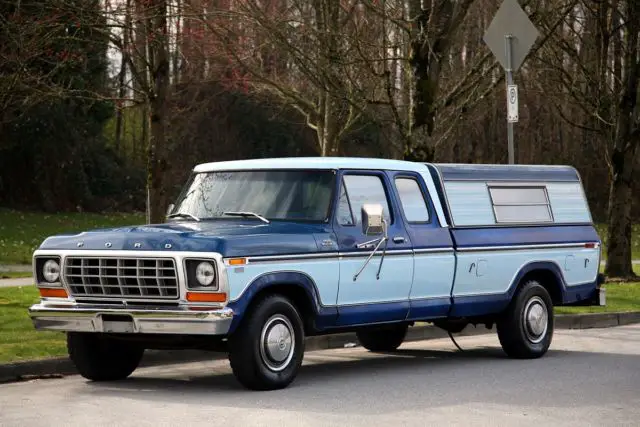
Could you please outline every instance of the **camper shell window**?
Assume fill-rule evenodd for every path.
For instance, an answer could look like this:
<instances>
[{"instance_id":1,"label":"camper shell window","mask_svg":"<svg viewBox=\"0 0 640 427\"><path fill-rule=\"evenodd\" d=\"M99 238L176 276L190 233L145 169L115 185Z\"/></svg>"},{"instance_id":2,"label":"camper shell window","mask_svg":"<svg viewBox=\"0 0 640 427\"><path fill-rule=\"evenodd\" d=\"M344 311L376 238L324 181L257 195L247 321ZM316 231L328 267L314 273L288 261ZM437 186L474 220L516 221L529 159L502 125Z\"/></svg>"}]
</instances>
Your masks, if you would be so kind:
<instances>
[{"instance_id":1,"label":"camper shell window","mask_svg":"<svg viewBox=\"0 0 640 427\"><path fill-rule=\"evenodd\" d=\"M542 186L534 187L512 186L488 186L496 221L498 223L542 223L553 222L553 219L548 196L546 188Z\"/></svg>"}]
</instances>

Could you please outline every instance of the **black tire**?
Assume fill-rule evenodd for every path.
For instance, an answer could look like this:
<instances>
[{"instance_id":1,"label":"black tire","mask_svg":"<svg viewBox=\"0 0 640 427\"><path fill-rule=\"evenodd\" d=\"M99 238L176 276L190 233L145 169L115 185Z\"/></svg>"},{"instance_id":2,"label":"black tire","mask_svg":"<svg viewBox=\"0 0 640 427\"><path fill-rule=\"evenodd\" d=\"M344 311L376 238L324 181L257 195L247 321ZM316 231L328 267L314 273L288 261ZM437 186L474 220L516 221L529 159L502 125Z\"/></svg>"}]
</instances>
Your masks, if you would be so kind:
<instances>
[{"instance_id":1,"label":"black tire","mask_svg":"<svg viewBox=\"0 0 640 427\"><path fill-rule=\"evenodd\" d=\"M409 325L403 324L401 325L392 325L381 327L363 329L356 332L356 335L361 345L368 350L374 352L387 352L394 351L404 342Z\"/></svg>"},{"instance_id":2,"label":"black tire","mask_svg":"<svg viewBox=\"0 0 640 427\"><path fill-rule=\"evenodd\" d=\"M96 333L88 333L68 332L67 337L67 347L70 358L82 376L93 381L111 381L125 379L138 367L145 349L133 343L118 340Z\"/></svg>"},{"instance_id":3,"label":"black tire","mask_svg":"<svg viewBox=\"0 0 640 427\"><path fill-rule=\"evenodd\" d=\"M503 349L509 357L521 359L539 358L545 354L549 348L552 340L554 328L554 317L552 300L546 289L538 281L532 280L527 282L520 288L508 307L497 323L498 336Z\"/></svg>"},{"instance_id":4,"label":"black tire","mask_svg":"<svg viewBox=\"0 0 640 427\"><path fill-rule=\"evenodd\" d=\"M244 387L254 390L271 390L285 388L295 379L302 363L304 354L305 338L303 323L298 312L292 303L285 297L278 295L271 295L258 302L251 310L247 312L238 328L229 339L229 359L232 370L236 378ZM270 336L272 346L265 345Z\"/></svg>"}]
</instances>

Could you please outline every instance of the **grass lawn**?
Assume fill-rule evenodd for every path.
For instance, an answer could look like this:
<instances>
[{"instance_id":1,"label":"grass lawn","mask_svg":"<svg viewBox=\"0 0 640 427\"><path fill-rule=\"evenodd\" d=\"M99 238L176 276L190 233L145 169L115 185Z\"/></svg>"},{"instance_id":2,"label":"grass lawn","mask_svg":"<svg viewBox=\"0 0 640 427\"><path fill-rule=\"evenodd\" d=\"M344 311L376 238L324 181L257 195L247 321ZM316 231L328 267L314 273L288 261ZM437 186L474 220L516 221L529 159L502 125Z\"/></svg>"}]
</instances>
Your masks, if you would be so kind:
<instances>
[{"instance_id":1,"label":"grass lawn","mask_svg":"<svg viewBox=\"0 0 640 427\"><path fill-rule=\"evenodd\" d=\"M611 312L640 311L640 282L634 283L609 283L604 285L606 292L606 306L602 307L595 306L581 307L555 307L555 313L558 314L594 313Z\"/></svg>"},{"instance_id":2,"label":"grass lawn","mask_svg":"<svg viewBox=\"0 0 640 427\"><path fill-rule=\"evenodd\" d=\"M86 231L91 229L123 226L128 225L145 224L144 214L111 214L77 213L50 214L15 211L4 209L0 209L0 264L30 264L33 251L39 246L46 237L61 233Z\"/></svg>"},{"instance_id":3,"label":"grass lawn","mask_svg":"<svg viewBox=\"0 0 640 427\"><path fill-rule=\"evenodd\" d=\"M14 287L0 288L0 363L57 356L66 354L66 346L64 333L46 331L37 331L33 328L32 323L27 313L27 308L39 299L38 290L33 286L23 287Z\"/></svg>"},{"instance_id":4,"label":"grass lawn","mask_svg":"<svg viewBox=\"0 0 640 427\"><path fill-rule=\"evenodd\" d=\"M632 259L636 260L640 260L640 224L632 225L632 240L631 244L632 248ZM603 242L602 249L602 259L605 260L606 258L606 245L608 240L607 231L607 224L597 224L596 227L599 235Z\"/></svg>"}]
</instances>

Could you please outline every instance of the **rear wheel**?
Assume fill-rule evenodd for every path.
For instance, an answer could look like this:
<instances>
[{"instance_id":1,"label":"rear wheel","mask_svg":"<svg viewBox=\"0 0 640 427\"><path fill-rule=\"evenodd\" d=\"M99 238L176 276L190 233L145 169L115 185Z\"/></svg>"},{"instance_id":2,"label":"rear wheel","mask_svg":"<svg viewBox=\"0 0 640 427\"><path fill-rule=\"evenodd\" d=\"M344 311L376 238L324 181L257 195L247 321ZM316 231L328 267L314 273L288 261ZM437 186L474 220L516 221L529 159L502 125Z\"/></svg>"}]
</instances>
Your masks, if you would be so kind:
<instances>
[{"instance_id":1,"label":"rear wheel","mask_svg":"<svg viewBox=\"0 0 640 427\"><path fill-rule=\"evenodd\" d=\"M267 297L258 303L250 312L246 313L242 322L229 340L229 359L233 373L241 384L250 389L259 390L270 390L283 388L289 385L296 377L303 360L304 350L304 332L302 320L296 309L288 299L278 295Z\"/></svg>"},{"instance_id":2,"label":"rear wheel","mask_svg":"<svg viewBox=\"0 0 640 427\"><path fill-rule=\"evenodd\" d=\"M82 376L93 381L109 381L125 379L138 367L144 352L144 348L132 343L117 340L101 334L93 333L68 332L67 337L67 347L70 358Z\"/></svg>"},{"instance_id":3,"label":"rear wheel","mask_svg":"<svg viewBox=\"0 0 640 427\"><path fill-rule=\"evenodd\" d=\"M553 337L554 323L553 305L548 292L539 282L532 280L527 282L522 286L501 318L497 323L498 336L503 349L511 358L537 358L543 356L550 346Z\"/></svg>"},{"instance_id":4,"label":"rear wheel","mask_svg":"<svg viewBox=\"0 0 640 427\"><path fill-rule=\"evenodd\" d=\"M358 340L363 347L370 351L377 352L381 352L394 351L403 343L408 329L408 325L404 324L402 325L392 325L361 330L356 333Z\"/></svg>"}]
</instances>

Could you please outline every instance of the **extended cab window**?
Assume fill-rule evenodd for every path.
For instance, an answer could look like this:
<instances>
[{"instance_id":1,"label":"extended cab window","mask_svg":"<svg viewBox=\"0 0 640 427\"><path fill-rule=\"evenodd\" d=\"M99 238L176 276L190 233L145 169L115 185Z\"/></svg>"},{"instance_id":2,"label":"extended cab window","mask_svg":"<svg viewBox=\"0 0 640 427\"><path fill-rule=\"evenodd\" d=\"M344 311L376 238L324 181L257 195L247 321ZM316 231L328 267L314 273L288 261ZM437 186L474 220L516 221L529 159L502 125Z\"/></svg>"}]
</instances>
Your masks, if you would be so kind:
<instances>
[{"instance_id":1,"label":"extended cab window","mask_svg":"<svg viewBox=\"0 0 640 427\"><path fill-rule=\"evenodd\" d=\"M345 175L343 179L338 210L338 220L341 225L361 225L361 209L363 204L379 204L383 206L385 220L390 224L390 210L385 190L382 181L378 176L366 175Z\"/></svg>"},{"instance_id":2,"label":"extended cab window","mask_svg":"<svg viewBox=\"0 0 640 427\"><path fill-rule=\"evenodd\" d=\"M414 179L410 178L397 178L395 181L396 186L400 199L403 211L408 222L411 223L425 223L429 222L429 211L422 191L419 186L418 182Z\"/></svg>"}]
</instances>

